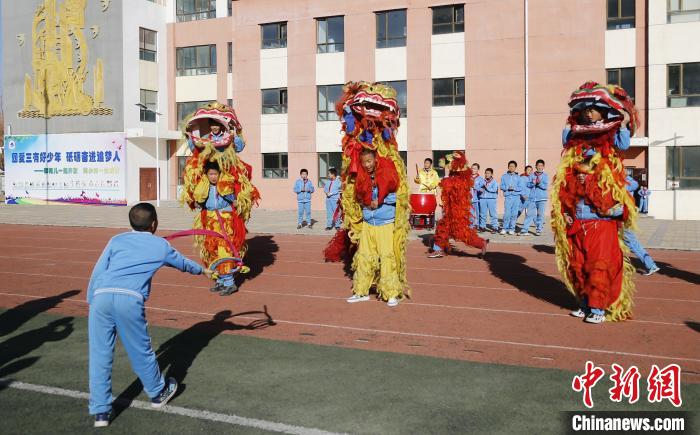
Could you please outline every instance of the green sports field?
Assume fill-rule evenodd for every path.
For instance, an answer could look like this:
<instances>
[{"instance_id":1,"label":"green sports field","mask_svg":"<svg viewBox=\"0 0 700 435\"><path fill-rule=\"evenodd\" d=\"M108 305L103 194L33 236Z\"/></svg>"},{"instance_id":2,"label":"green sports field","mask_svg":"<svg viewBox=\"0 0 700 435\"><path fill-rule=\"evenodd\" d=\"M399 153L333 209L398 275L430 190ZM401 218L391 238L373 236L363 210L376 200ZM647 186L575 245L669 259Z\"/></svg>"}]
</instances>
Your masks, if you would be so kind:
<instances>
[{"instance_id":1,"label":"green sports field","mask_svg":"<svg viewBox=\"0 0 700 435\"><path fill-rule=\"evenodd\" d=\"M123 406L131 400L147 401L129 367L128 359L119 344L115 358L113 394L119 397L118 414L107 431L123 433L258 433L267 431L248 425L214 421L222 415L262 420L262 427L275 429L275 423L301 427L300 432L312 429L334 432L395 434L418 433L561 433L565 431L564 411L583 410L580 395L570 389L573 373L558 370L475 363L401 354L347 349L260 339L221 333L221 329L200 326L184 330L152 327L153 346L158 351L161 367L181 382L181 393L167 406L193 411L191 417ZM0 433L77 433L93 429L85 399L60 396L44 391L28 391L6 386L9 380L43 387L58 387L69 391L87 392L87 319L11 310L0 312L0 377L6 381L0 388ZM651 405L645 401L626 406L613 404L607 397L607 385L594 388L595 410L673 410L669 403ZM700 385L685 384L682 391L684 403L682 410L698 411L700 403Z\"/></svg>"}]
</instances>

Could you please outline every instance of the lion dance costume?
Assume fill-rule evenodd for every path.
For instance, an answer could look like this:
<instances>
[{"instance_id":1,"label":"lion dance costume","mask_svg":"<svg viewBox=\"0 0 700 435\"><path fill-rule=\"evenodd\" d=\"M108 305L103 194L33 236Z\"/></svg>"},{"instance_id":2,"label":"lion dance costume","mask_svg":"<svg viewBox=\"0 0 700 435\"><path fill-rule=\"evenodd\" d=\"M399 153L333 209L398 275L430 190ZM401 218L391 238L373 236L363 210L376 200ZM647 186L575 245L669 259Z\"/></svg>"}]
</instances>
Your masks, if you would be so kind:
<instances>
[{"instance_id":1,"label":"lion dance costume","mask_svg":"<svg viewBox=\"0 0 700 435\"><path fill-rule=\"evenodd\" d=\"M476 230L470 226L472 215L471 203L474 180L467 160L463 151L456 151L440 161L440 166L449 168L449 176L440 181L443 216L437 224L433 248L434 253L429 256L434 258L442 257L442 251L447 253L451 250L450 239L461 241L468 245L482 250L482 256L485 252L488 242L477 235Z\"/></svg>"},{"instance_id":2,"label":"lion dance costume","mask_svg":"<svg viewBox=\"0 0 700 435\"><path fill-rule=\"evenodd\" d=\"M555 239L557 264L567 288L584 304L605 311L605 320L620 321L630 318L632 314L632 298L635 290L632 278L634 270L625 254L627 250L624 243L623 229L635 227L637 212L633 199L626 189L625 172L619 151L629 147L629 139L638 125L637 113L632 101L623 89L617 86L602 86L594 82L587 82L572 94L569 103L571 110L568 122L571 127L564 130L562 159L554 180L551 196L553 209L551 222ZM593 109L602 115L600 120L587 122L583 112ZM573 220L572 224L567 224L567 216ZM629 130L623 125L628 118Z\"/></svg>"},{"instance_id":3,"label":"lion dance costume","mask_svg":"<svg viewBox=\"0 0 700 435\"><path fill-rule=\"evenodd\" d=\"M395 89L378 83L348 82L343 89L343 94L336 105L336 111L343 120L342 163L341 177L342 187L339 211L343 217L343 229L339 230L324 251L326 261L339 261L343 258L352 258L351 267L354 273L353 282L353 295L366 296L372 286L376 285L379 296L385 300L398 300L410 294L407 284L405 255L409 228L409 188L404 164L399 154L396 136L400 115ZM383 225L368 218L370 203L377 201L380 210L389 210L393 216L393 222ZM376 154L376 164L374 174L370 174L361 164L361 156L364 149L373 150Z\"/></svg>"},{"instance_id":4,"label":"lion dance costume","mask_svg":"<svg viewBox=\"0 0 700 435\"><path fill-rule=\"evenodd\" d=\"M192 210L200 209L194 218L193 231L195 235L195 243L202 261L207 267L215 269L219 276L219 283L226 279L235 286L233 275L237 272L245 273L249 270L242 262L246 252L246 223L249 219L253 205L257 205L260 198L259 192L251 182L252 168L239 158L238 154L245 146L241 127L234 109L219 103L212 103L196 111L184 122L186 133L192 154L187 160L184 172L184 188L181 198ZM222 198L229 202L226 207L212 209L208 201L212 192L220 203ZM206 168L216 167L219 171L218 181L213 186L207 177ZM213 122L221 125L221 132L217 135L207 132ZM226 259L233 259L236 261L221 261Z\"/></svg>"}]
</instances>

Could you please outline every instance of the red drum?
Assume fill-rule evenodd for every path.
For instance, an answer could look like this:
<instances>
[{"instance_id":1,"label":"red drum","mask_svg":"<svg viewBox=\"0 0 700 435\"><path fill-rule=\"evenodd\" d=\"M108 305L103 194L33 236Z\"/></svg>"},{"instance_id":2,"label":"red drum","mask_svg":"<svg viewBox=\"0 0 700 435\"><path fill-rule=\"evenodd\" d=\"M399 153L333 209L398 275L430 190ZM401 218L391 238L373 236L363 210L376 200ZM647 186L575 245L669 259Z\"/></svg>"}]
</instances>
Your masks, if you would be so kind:
<instances>
[{"instance_id":1,"label":"red drum","mask_svg":"<svg viewBox=\"0 0 700 435\"><path fill-rule=\"evenodd\" d=\"M437 202L435 194L421 193L416 194L411 194L410 198L410 202L412 210L409 220L410 225L414 229L432 229L435 224L435 211L437 207Z\"/></svg>"},{"instance_id":2,"label":"red drum","mask_svg":"<svg viewBox=\"0 0 700 435\"><path fill-rule=\"evenodd\" d=\"M424 215L434 214L437 207L437 202L435 194L421 193L416 194L411 194L410 198L410 202L412 209L412 213L417 214L426 214Z\"/></svg>"}]
</instances>

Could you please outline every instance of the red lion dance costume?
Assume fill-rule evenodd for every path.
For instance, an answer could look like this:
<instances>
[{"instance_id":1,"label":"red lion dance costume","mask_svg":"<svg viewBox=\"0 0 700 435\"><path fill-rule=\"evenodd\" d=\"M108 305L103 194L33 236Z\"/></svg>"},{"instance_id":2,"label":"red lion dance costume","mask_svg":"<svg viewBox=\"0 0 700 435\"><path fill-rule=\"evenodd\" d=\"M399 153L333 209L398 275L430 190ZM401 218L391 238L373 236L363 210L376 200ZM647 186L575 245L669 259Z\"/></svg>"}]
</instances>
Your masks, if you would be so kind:
<instances>
[{"instance_id":1,"label":"red lion dance costume","mask_svg":"<svg viewBox=\"0 0 700 435\"><path fill-rule=\"evenodd\" d=\"M393 304L410 293L407 285L405 256L409 227L409 191L404 163L399 154L395 135L399 124L400 115L395 89L378 83L350 82L343 87L343 93L336 106L336 111L343 120L344 137L342 141L343 159L341 175L342 187L339 212L343 217L343 229L338 231L324 251L326 261L340 261L343 257L352 258L353 282L353 294L366 299L370 288L375 285L381 298ZM361 163L362 150L371 150L375 152L376 162L374 173L370 174ZM374 201L377 205L376 214L390 213L391 218L382 222L367 218L368 209Z\"/></svg>"},{"instance_id":2,"label":"red lion dance costume","mask_svg":"<svg viewBox=\"0 0 700 435\"><path fill-rule=\"evenodd\" d=\"M637 211L633 199L626 189L626 175L619 151L629 147L629 139L638 125L637 113L632 101L621 87L603 86L588 81L572 94L569 103L571 110L567 128L564 132L562 160L555 177L551 194L552 204L552 225L556 246L556 261L564 282L580 303L605 312L605 320L621 321L632 317L633 278L634 270L625 254L627 249L624 243L623 229L634 227ZM593 121L586 116L594 110L600 119ZM579 315L572 314L583 318L582 310Z\"/></svg>"},{"instance_id":3,"label":"red lion dance costume","mask_svg":"<svg viewBox=\"0 0 700 435\"><path fill-rule=\"evenodd\" d=\"M195 216L192 233L202 261L209 268L213 267L220 277L228 277L229 281L228 287L236 287L232 277L235 272L245 273L249 270L242 261L246 251L245 241L247 232L246 223L250 217L252 206L257 204L260 198L259 191L251 184L252 168L241 160L237 155L245 146L242 134L242 129L234 109L219 103L212 103L196 111L184 121L185 131L192 154L187 161L184 173L184 188L181 199L193 210L200 209ZM218 167L219 173L218 181L213 186L207 177L205 167ZM216 200L227 199L228 203L224 202L225 208L209 206L208 200L214 189ZM215 135L210 132L211 124L220 124L221 132Z\"/></svg>"},{"instance_id":4,"label":"red lion dance costume","mask_svg":"<svg viewBox=\"0 0 700 435\"><path fill-rule=\"evenodd\" d=\"M449 169L449 176L441 180L440 184L443 215L437 225L434 241L433 252L429 257L438 258L443 256L443 252L447 253L451 252L450 239L461 241L470 246L480 249L484 255L488 241L481 238L470 225L471 219L471 201L473 182L472 172L464 153L459 150L446 157L447 162L441 158L440 166Z\"/></svg>"}]
</instances>

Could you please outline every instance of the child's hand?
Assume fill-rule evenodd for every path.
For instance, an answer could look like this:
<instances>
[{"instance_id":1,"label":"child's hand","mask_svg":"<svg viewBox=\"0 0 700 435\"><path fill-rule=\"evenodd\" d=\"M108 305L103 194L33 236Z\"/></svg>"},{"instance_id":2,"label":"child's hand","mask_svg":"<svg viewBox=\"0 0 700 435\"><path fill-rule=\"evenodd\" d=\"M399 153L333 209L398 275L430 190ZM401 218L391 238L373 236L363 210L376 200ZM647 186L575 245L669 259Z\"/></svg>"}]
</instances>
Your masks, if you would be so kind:
<instances>
[{"instance_id":1,"label":"child's hand","mask_svg":"<svg viewBox=\"0 0 700 435\"><path fill-rule=\"evenodd\" d=\"M213 277L214 271L211 270L207 268L206 268L204 269L203 270L203 274L209 279L213 279Z\"/></svg>"},{"instance_id":2,"label":"child's hand","mask_svg":"<svg viewBox=\"0 0 700 435\"><path fill-rule=\"evenodd\" d=\"M564 214L564 218L566 222L569 226L573 224L573 220L571 216L567 214Z\"/></svg>"}]
</instances>

